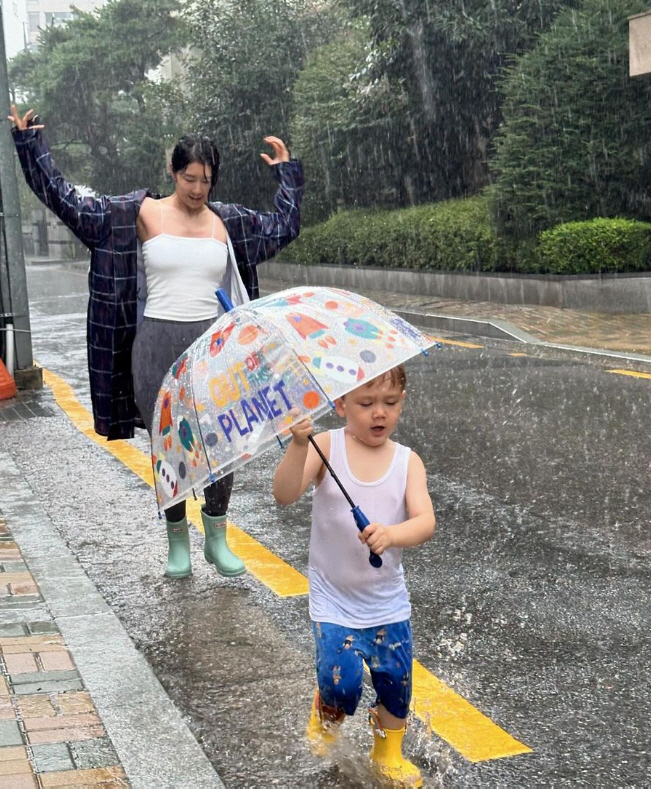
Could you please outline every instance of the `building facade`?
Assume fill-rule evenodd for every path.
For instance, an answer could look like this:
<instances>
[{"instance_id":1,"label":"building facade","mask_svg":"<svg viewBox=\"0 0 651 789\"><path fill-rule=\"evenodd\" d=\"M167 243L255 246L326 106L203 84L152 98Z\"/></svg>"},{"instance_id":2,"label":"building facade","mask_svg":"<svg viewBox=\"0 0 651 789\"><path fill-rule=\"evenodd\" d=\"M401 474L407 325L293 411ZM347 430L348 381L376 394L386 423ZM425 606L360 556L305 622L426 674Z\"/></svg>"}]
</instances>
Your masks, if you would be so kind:
<instances>
[{"instance_id":1,"label":"building facade","mask_svg":"<svg viewBox=\"0 0 651 789\"><path fill-rule=\"evenodd\" d=\"M2 19L4 31L6 55L8 61L19 52L26 48L29 42L29 33L26 0L4 0L1 5L2 9Z\"/></svg>"},{"instance_id":2,"label":"building facade","mask_svg":"<svg viewBox=\"0 0 651 789\"><path fill-rule=\"evenodd\" d=\"M40 30L44 28L63 24L73 17L72 6L86 12L92 11L104 5L106 0L76 0L72 2L68 0L19 0L25 4L28 24L28 43L31 48L37 46Z\"/></svg>"}]
</instances>

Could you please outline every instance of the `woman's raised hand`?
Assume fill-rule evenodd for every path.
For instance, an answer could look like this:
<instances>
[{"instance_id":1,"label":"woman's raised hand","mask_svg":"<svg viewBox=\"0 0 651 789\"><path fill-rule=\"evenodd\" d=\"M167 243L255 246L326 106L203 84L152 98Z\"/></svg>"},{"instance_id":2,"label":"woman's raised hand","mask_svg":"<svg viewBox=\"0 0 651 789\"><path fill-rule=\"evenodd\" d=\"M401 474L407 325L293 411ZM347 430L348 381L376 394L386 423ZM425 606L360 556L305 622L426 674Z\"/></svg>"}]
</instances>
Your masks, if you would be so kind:
<instances>
[{"instance_id":1,"label":"woman's raised hand","mask_svg":"<svg viewBox=\"0 0 651 789\"><path fill-rule=\"evenodd\" d=\"M261 158L269 165L272 166L284 162L288 162L290 159L289 151L282 140L273 136L268 136L262 139L273 148L273 158L264 152L260 154Z\"/></svg>"},{"instance_id":2,"label":"woman's raised hand","mask_svg":"<svg viewBox=\"0 0 651 789\"><path fill-rule=\"evenodd\" d=\"M30 121L36 117L33 109L28 110L22 118L20 116L17 108L15 104L11 104L11 115L8 116L8 120L12 121L17 129L24 130L28 128L39 129L45 128L43 124L34 124L30 125Z\"/></svg>"}]
</instances>

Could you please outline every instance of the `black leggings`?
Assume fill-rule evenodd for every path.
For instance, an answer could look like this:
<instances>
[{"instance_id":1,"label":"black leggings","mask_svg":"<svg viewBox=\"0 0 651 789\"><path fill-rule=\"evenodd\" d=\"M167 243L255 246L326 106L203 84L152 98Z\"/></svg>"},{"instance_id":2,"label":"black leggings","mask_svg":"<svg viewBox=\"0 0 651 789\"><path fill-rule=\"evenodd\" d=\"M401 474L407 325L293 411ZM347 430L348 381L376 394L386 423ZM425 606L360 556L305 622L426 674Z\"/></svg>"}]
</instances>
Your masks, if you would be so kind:
<instances>
[{"instance_id":1,"label":"black leggings","mask_svg":"<svg viewBox=\"0 0 651 789\"><path fill-rule=\"evenodd\" d=\"M233 474L231 473L208 486L204 489L205 503L205 510L206 514L213 517L225 515L227 511L233 484ZM186 515L186 502L182 501L165 510L165 516L167 521L175 523L182 520Z\"/></svg>"}]
</instances>

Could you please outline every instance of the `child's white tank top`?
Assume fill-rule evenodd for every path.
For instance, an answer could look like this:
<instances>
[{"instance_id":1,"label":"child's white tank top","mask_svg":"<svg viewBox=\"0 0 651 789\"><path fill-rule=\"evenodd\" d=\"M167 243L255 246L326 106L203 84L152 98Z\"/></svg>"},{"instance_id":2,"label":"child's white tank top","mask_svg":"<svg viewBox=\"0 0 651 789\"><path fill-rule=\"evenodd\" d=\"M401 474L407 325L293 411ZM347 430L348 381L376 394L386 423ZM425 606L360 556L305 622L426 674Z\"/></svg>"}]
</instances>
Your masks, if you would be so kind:
<instances>
[{"instance_id":1,"label":"child's white tank top","mask_svg":"<svg viewBox=\"0 0 651 789\"><path fill-rule=\"evenodd\" d=\"M357 528L348 502L327 471L313 495L311 538L309 556L309 612L312 620L361 629L407 620L412 613L404 578L401 548L390 548L382 554L382 568L374 568L368 561L369 549L359 541ZM349 468L345 444L344 429L331 431L330 464L353 500L371 521L390 526L403 522L408 518L405 500L407 473L411 450L395 442L394 457L386 473L376 481L367 484L356 479Z\"/></svg>"}]
</instances>

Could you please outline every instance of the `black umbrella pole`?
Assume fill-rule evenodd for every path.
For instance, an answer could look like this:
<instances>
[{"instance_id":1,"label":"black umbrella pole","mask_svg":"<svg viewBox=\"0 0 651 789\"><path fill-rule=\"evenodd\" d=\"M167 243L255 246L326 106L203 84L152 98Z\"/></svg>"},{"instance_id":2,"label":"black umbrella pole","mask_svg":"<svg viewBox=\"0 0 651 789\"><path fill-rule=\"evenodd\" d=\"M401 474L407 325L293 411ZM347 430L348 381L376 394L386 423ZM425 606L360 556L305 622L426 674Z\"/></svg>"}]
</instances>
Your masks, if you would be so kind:
<instances>
[{"instance_id":1,"label":"black umbrella pole","mask_svg":"<svg viewBox=\"0 0 651 789\"><path fill-rule=\"evenodd\" d=\"M354 503L346 490L327 460L314 440L313 436L307 437L320 458L350 505L357 526L361 532L369 524L369 520L359 508ZM370 564L376 568L381 567L383 562L381 557L370 550L369 559Z\"/></svg>"},{"instance_id":2,"label":"black umbrella pole","mask_svg":"<svg viewBox=\"0 0 651 789\"><path fill-rule=\"evenodd\" d=\"M312 435L311 434L308 438L313 447L343 494L353 510L356 506L334 471L316 443Z\"/></svg>"}]
</instances>

